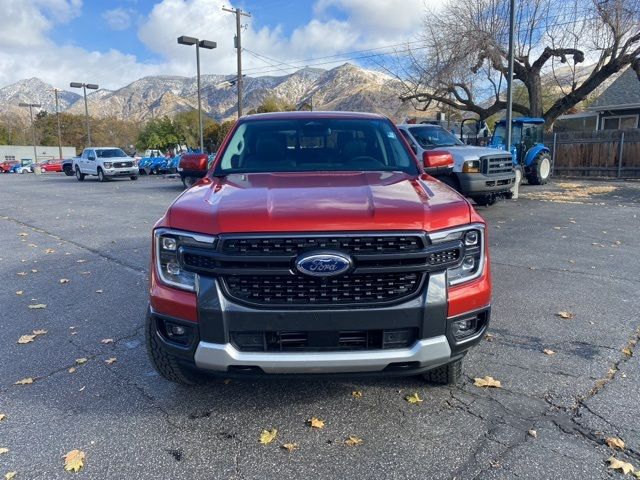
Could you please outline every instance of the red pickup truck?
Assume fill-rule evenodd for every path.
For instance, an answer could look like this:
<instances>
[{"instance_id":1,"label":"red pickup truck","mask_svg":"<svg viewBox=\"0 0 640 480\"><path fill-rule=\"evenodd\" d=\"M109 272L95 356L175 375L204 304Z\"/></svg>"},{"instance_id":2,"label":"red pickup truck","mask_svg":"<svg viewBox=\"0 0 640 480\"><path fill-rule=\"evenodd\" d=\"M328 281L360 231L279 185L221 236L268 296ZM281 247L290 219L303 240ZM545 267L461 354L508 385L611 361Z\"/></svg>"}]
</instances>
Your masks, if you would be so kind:
<instances>
[{"instance_id":1,"label":"red pickup truck","mask_svg":"<svg viewBox=\"0 0 640 480\"><path fill-rule=\"evenodd\" d=\"M149 308L147 319L147 345L153 364L165 378L185 384L197 383L210 373L231 376L294 374L421 375L429 382L452 383L460 379L463 356L483 337L490 319L491 285L485 223L468 201L424 171L453 163L445 154L426 157L420 163L390 119L378 115L341 112L286 112L242 117L226 138L208 175L177 198L153 229Z\"/></svg>"}]
</instances>

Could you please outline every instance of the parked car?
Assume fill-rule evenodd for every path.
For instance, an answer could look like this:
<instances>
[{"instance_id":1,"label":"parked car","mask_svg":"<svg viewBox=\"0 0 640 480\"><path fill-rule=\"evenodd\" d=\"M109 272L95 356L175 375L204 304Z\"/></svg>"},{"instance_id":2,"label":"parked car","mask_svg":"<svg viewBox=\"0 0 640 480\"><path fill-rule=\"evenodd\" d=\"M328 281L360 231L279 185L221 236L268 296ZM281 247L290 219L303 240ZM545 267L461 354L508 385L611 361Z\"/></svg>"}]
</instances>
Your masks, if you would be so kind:
<instances>
[{"instance_id":1,"label":"parked car","mask_svg":"<svg viewBox=\"0 0 640 480\"><path fill-rule=\"evenodd\" d=\"M76 177L78 181L84 181L86 175L96 175L100 181L103 182L115 177L127 176L132 180L137 180L138 176L138 168L134 163L131 157L127 156L126 153L119 148L113 147L94 147L84 149L82 155L73 159L73 166Z\"/></svg>"},{"instance_id":2,"label":"parked car","mask_svg":"<svg viewBox=\"0 0 640 480\"><path fill-rule=\"evenodd\" d=\"M149 165L150 174L157 175L169 172L168 159L161 156L153 158Z\"/></svg>"},{"instance_id":3,"label":"parked car","mask_svg":"<svg viewBox=\"0 0 640 480\"><path fill-rule=\"evenodd\" d=\"M434 152L446 152L451 154L454 160L453 172L437 175L439 179L467 197L472 198L478 205L491 205L499 195L511 198L511 189L515 186L516 175L511 159L511 155L503 150L466 145L459 140L455 135L438 125L424 124L405 124L397 126L413 151L420 158L430 155Z\"/></svg>"},{"instance_id":4,"label":"parked car","mask_svg":"<svg viewBox=\"0 0 640 480\"><path fill-rule=\"evenodd\" d=\"M63 160L61 159L50 159L52 160L47 160L38 164L37 164L36 168L40 168L40 173L51 172L62 172L63 168L62 164Z\"/></svg>"},{"instance_id":5,"label":"parked car","mask_svg":"<svg viewBox=\"0 0 640 480\"><path fill-rule=\"evenodd\" d=\"M28 173L33 173L33 166L30 164L22 164L18 163L18 164L13 165L10 170L9 173L17 173L21 174Z\"/></svg>"},{"instance_id":6,"label":"parked car","mask_svg":"<svg viewBox=\"0 0 640 480\"><path fill-rule=\"evenodd\" d=\"M214 159L216 154L208 155L204 153L189 153L181 155L177 170L180 175L183 184L185 188L189 188L199 179L204 177L209 169Z\"/></svg>"},{"instance_id":7,"label":"parked car","mask_svg":"<svg viewBox=\"0 0 640 480\"><path fill-rule=\"evenodd\" d=\"M358 374L422 375L429 382L450 383L460 380L464 354L483 338L490 318L491 284L485 222L464 197L423 171L445 165L444 159L427 156L423 166L411 151L392 122L381 115L345 112L305 112L299 111L246 116L238 120L220 150L208 174L176 199L154 228L150 278L150 298L146 331L148 351L157 371L167 379L188 384L199 382L207 372L221 375Z\"/></svg>"},{"instance_id":8,"label":"parked car","mask_svg":"<svg viewBox=\"0 0 640 480\"><path fill-rule=\"evenodd\" d=\"M63 159L62 164L62 171L68 176L72 176L74 175L73 164L73 158L69 159Z\"/></svg>"},{"instance_id":9,"label":"parked car","mask_svg":"<svg viewBox=\"0 0 640 480\"><path fill-rule=\"evenodd\" d=\"M5 161L0 163L0 173L9 173L12 167L15 165L19 164L19 162L15 160L8 160L10 161Z\"/></svg>"}]
</instances>

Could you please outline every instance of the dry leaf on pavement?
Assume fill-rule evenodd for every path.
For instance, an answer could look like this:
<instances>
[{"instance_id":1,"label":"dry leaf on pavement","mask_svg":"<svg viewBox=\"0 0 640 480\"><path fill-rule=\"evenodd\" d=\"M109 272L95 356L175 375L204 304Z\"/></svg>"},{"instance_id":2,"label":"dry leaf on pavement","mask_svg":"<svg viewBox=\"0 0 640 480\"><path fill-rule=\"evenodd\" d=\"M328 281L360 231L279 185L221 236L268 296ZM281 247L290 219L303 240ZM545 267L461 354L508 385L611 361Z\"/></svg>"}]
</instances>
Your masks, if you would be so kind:
<instances>
[{"instance_id":1,"label":"dry leaf on pavement","mask_svg":"<svg viewBox=\"0 0 640 480\"><path fill-rule=\"evenodd\" d=\"M490 376L486 376L482 378L474 378L474 385L478 387L488 387L501 388L501 381L497 380Z\"/></svg>"},{"instance_id":2,"label":"dry leaf on pavement","mask_svg":"<svg viewBox=\"0 0 640 480\"><path fill-rule=\"evenodd\" d=\"M23 237L30 235L29 234L25 232L21 232L17 235Z\"/></svg>"},{"instance_id":3,"label":"dry leaf on pavement","mask_svg":"<svg viewBox=\"0 0 640 480\"><path fill-rule=\"evenodd\" d=\"M116 362L117 359L114 357L112 357L105 360L106 365L107 364L110 365Z\"/></svg>"},{"instance_id":4,"label":"dry leaf on pavement","mask_svg":"<svg viewBox=\"0 0 640 480\"><path fill-rule=\"evenodd\" d=\"M532 429L528 431L528 433L531 437L536 438L537 438L537 431L533 429Z\"/></svg>"},{"instance_id":5,"label":"dry leaf on pavement","mask_svg":"<svg viewBox=\"0 0 640 480\"><path fill-rule=\"evenodd\" d=\"M46 334L49 331L42 329L38 329L40 330L33 330L32 333L37 336Z\"/></svg>"},{"instance_id":6,"label":"dry leaf on pavement","mask_svg":"<svg viewBox=\"0 0 640 480\"><path fill-rule=\"evenodd\" d=\"M622 439L615 437L606 437L605 442L610 448L614 449L618 448L619 449L624 449L625 445L625 443Z\"/></svg>"},{"instance_id":7,"label":"dry leaf on pavement","mask_svg":"<svg viewBox=\"0 0 640 480\"><path fill-rule=\"evenodd\" d=\"M84 358L79 358L75 360L76 364L81 365L87 362L88 360L89 359L82 357Z\"/></svg>"},{"instance_id":8,"label":"dry leaf on pavement","mask_svg":"<svg viewBox=\"0 0 640 480\"><path fill-rule=\"evenodd\" d=\"M350 436L343 442L348 446L355 446L359 445L363 443L363 441L361 438L354 436Z\"/></svg>"},{"instance_id":9,"label":"dry leaf on pavement","mask_svg":"<svg viewBox=\"0 0 640 480\"><path fill-rule=\"evenodd\" d=\"M0 414L0 421L4 421L6 418L6 414Z\"/></svg>"},{"instance_id":10,"label":"dry leaf on pavement","mask_svg":"<svg viewBox=\"0 0 640 480\"><path fill-rule=\"evenodd\" d=\"M281 448L288 451L289 452L291 452L299 448L297 443L286 443L282 445L281 444Z\"/></svg>"},{"instance_id":11,"label":"dry leaf on pavement","mask_svg":"<svg viewBox=\"0 0 640 480\"><path fill-rule=\"evenodd\" d=\"M5 447L0 447L0 454L4 454L9 452L9 449Z\"/></svg>"},{"instance_id":12,"label":"dry leaf on pavement","mask_svg":"<svg viewBox=\"0 0 640 480\"><path fill-rule=\"evenodd\" d=\"M45 304L34 304L27 307L30 309L44 309L48 306Z\"/></svg>"},{"instance_id":13,"label":"dry leaf on pavement","mask_svg":"<svg viewBox=\"0 0 640 480\"><path fill-rule=\"evenodd\" d=\"M325 425L325 421L316 417L313 417L307 421L308 425L313 428L322 429Z\"/></svg>"},{"instance_id":14,"label":"dry leaf on pavement","mask_svg":"<svg viewBox=\"0 0 640 480\"><path fill-rule=\"evenodd\" d=\"M622 352L625 356L630 357L634 354L633 353L631 349L627 347L623 349L622 348Z\"/></svg>"},{"instance_id":15,"label":"dry leaf on pavement","mask_svg":"<svg viewBox=\"0 0 640 480\"><path fill-rule=\"evenodd\" d=\"M6 480L10 480L14 479L17 473L16 471L9 471L11 472L7 472L4 477L5 479Z\"/></svg>"},{"instance_id":16,"label":"dry leaf on pavement","mask_svg":"<svg viewBox=\"0 0 640 480\"><path fill-rule=\"evenodd\" d=\"M76 372L76 368L75 367L71 367L68 369L68 373L74 373Z\"/></svg>"},{"instance_id":17,"label":"dry leaf on pavement","mask_svg":"<svg viewBox=\"0 0 640 480\"><path fill-rule=\"evenodd\" d=\"M31 377L27 377L29 378L25 378L14 383L14 385L23 385L32 384L34 381L35 380Z\"/></svg>"},{"instance_id":18,"label":"dry leaf on pavement","mask_svg":"<svg viewBox=\"0 0 640 480\"><path fill-rule=\"evenodd\" d=\"M544 348L543 353L550 356L556 354L556 352L550 349L545 349Z\"/></svg>"},{"instance_id":19,"label":"dry leaf on pavement","mask_svg":"<svg viewBox=\"0 0 640 480\"><path fill-rule=\"evenodd\" d=\"M354 391L350 394L355 398L358 398L356 399L362 398L363 395L361 391Z\"/></svg>"},{"instance_id":20,"label":"dry leaf on pavement","mask_svg":"<svg viewBox=\"0 0 640 480\"><path fill-rule=\"evenodd\" d=\"M260 440L259 440L261 444L270 444L277 436L277 429L273 428L275 429L267 430L263 430L260 435Z\"/></svg>"},{"instance_id":21,"label":"dry leaf on pavement","mask_svg":"<svg viewBox=\"0 0 640 480\"><path fill-rule=\"evenodd\" d=\"M22 295L24 292L21 290L17 291L16 290L16 295Z\"/></svg>"},{"instance_id":22,"label":"dry leaf on pavement","mask_svg":"<svg viewBox=\"0 0 640 480\"><path fill-rule=\"evenodd\" d=\"M87 261L83 259L80 259L75 262L77 263L84 263Z\"/></svg>"},{"instance_id":23,"label":"dry leaf on pavement","mask_svg":"<svg viewBox=\"0 0 640 480\"><path fill-rule=\"evenodd\" d=\"M107 344L114 343L114 339L110 338L104 338L106 339L102 339L101 342L103 344Z\"/></svg>"},{"instance_id":24,"label":"dry leaf on pavement","mask_svg":"<svg viewBox=\"0 0 640 480\"><path fill-rule=\"evenodd\" d=\"M99 294L103 293L103 290L101 289L96 290L96 293L100 293Z\"/></svg>"},{"instance_id":25,"label":"dry leaf on pavement","mask_svg":"<svg viewBox=\"0 0 640 480\"><path fill-rule=\"evenodd\" d=\"M609 469L620 470L625 476L629 473L633 473L634 469L633 464L619 460L612 456L607 460L609 463Z\"/></svg>"},{"instance_id":26,"label":"dry leaf on pavement","mask_svg":"<svg viewBox=\"0 0 640 480\"><path fill-rule=\"evenodd\" d=\"M576 316L571 312L567 311L561 311L556 314L556 316L557 316L564 319L572 319Z\"/></svg>"},{"instance_id":27,"label":"dry leaf on pavement","mask_svg":"<svg viewBox=\"0 0 640 480\"><path fill-rule=\"evenodd\" d=\"M69 471L77 472L81 470L84 464L85 454L84 452L80 450L74 449L63 456L64 460L64 470Z\"/></svg>"},{"instance_id":28,"label":"dry leaf on pavement","mask_svg":"<svg viewBox=\"0 0 640 480\"><path fill-rule=\"evenodd\" d=\"M32 269L31 271L32 273L36 273L39 271L36 269Z\"/></svg>"},{"instance_id":29,"label":"dry leaf on pavement","mask_svg":"<svg viewBox=\"0 0 640 480\"><path fill-rule=\"evenodd\" d=\"M50 254L55 252L55 250L50 248L48 248L44 250L45 254Z\"/></svg>"},{"instance_id":30,"label":"dry leaf on pavement","mask_svg":"<svg viewBox=\"0 0 640 480\"><path fill-rule=\"evenodd\" d=\"M421 399L418 393L414 392L413 394L407 395L404 398L407 402L411 404L415 404L423 402L423 399Z\"/></svg>"},{"instance_id":31,"label":"dry leaf on pavement","mask_svg":"<svg viewBox=\"0 0 640 480\"><path fill-rule=\"evenodd\" d=\"M70 282L70 280L66 278L62 278L58 280L60 284L65 284Z\"/></svg>"},{"instance_id":32,"label":"dry leaf on pavement","mask_svg":"<svg viewBox=\"0 0 640 480\"><path fill-rule=\"evenodd\" d=\"M19 344L24 344L32 342L35 339L36 335L21 335L17 342Z\"/></svg>"}]
</instances>

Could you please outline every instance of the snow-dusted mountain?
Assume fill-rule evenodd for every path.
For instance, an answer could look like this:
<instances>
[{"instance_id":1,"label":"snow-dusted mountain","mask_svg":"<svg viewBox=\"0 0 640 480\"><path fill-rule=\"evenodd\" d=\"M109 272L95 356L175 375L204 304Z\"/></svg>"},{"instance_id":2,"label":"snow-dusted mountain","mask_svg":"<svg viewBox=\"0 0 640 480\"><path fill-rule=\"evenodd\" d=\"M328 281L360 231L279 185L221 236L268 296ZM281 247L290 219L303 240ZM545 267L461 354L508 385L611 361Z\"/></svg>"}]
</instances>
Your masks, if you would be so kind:
<instances>
[{"instance_id":1,"label":"snow-dusted mountain","mask_svg":"<svg viewBox=\"0 0 640 480\"><path fill-rule=\"evenodd\" d=\"M348 63L330 70L305 68L289 75L280 76L244 77L244 112L256 107L268 96L275 96L296 105L304 102L313 104L315 110L347 110L379 112L400 119L407 113L398 98L401 91L398 81L387 75L355 66ZM143 77L122 88L113 91L101 89L88 94L89 111L92 116L105 117L116 117L143 120L166 115L171 116L197 107L197 86L195 77L166 76ZM229 81L234 76L224 75L202 75L202 105L207 114L217 120L234 118L236 111L237 90ZM36 78L31 78L0 89L0 112L16 112L16 105L20 102L40 103L49 112L55 112L53 87ZM84 103L81 96L74 92L61 91L60 96L61 111L84 114Z\"/></svg>"}]
</instances>

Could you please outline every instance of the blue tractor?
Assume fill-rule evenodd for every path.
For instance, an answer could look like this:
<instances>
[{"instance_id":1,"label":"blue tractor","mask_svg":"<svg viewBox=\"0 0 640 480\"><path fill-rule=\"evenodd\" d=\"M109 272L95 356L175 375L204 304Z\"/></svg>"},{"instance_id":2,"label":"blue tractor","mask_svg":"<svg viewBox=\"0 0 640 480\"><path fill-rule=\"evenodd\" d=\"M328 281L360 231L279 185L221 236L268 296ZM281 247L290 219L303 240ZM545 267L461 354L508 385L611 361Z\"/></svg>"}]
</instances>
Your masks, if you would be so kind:
<instances>
[{"instance_id":1,"label":"blue tractor","mask_svg":"<svg viewBox=\"0 0 640 480\"><path fill-rule=\"evenodd\" d=\"M525 177L530 185L542 185L548 182L551 175L551 157L549 149L543 143L543 127L545 122L543 118L520 117L512 119L512 143L509 149L505 147L504 143L506 135L506 123L504 119L497 122L489 146L494 148L511 151L513 161L516 172L516 182Z\"/></svg>"}]
</instances>

